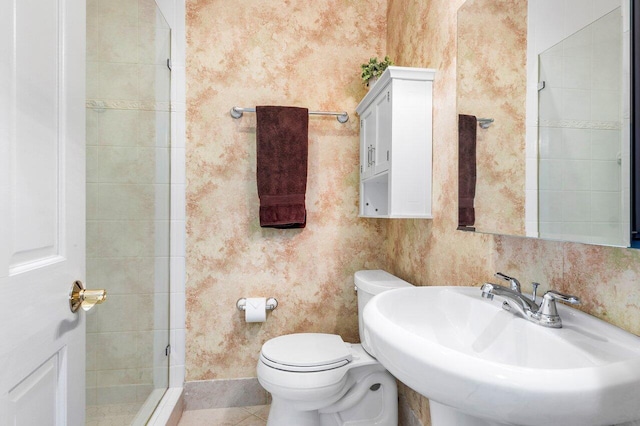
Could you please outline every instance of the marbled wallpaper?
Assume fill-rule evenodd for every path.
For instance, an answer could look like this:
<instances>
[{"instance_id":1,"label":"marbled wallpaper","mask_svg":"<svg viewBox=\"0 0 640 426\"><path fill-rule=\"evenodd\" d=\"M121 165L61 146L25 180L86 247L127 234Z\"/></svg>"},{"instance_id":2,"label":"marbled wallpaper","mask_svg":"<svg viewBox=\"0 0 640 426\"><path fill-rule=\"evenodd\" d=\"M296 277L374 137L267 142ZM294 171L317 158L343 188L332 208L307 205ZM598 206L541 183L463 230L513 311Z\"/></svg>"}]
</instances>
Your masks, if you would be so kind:
<instances>
[{"instance_id":1,"label":"marbled wallpaper","mask_svg":"<svg viewBox=\"0 0 640 426\"><path fill-rule=\"evenodd\" d=\"M387 247L392 266L391 272L418 285L480 285L491 278L496 270L521 278L525 291L530 291L530 281L540 282L542 291L552 288L575 294L582 299L581 309L636 334L640 333L640 250L636 250L467 233L456 230L457 212L457 179L456 60L457 51L456 12L464 0L389 0L387 47L389 53L399 65L436 68L438 72L434 92L434 220L392 220L387 223ZM404 386L400 390L425 425L430 424L427 400Z\"/></svg>"},{"instance_id":2,"label":"marbled wallpaper","mask_svg":"<svg viewBox=\"0 0 640 426\"><path fill-rule=\"evenodd\" d=\"M384 240L386 222L358 218L359 122L353 110L366 92L360 81L360 65L371 56L385 56L386 0L359 2L347 0L224 1L220 0L188 0L187 5L187 196L186 381L253 377L261 344L270 338L292 332L324 332L341 334L346 341L358 341L356 299L353 287L353 272L362 269L388 268ZM238 121L229 116L231 106L250 107L257 105L296 105L315 110L348 111L352 118L342 125L333 117L310 116L307 197L307 225L305 229L280 230L259 228L256 180L255 114L247 113ZM239 297L276 297L280 304L264 323L248 324L234 305Z\"/></svg>"},{"instance_id":3,"label":"marbled wallpaper","mask_svg":"<svg viewBox=\"0 0 640 426\"><path fill-rule=\"evenodd\" d=\"M458 13L457 36L457 110L459 114L467 114L496 120L487 130L477 126L477 178L475 204L475 229L489 231L499 230L508 235L525 235L525 148L527 20L527 0L467 0Z\"/></svg>"},{"instance_id":4,"label":"marbled wallpaper","mask_svg":"<svg viewBox=\"0 0 640 426\"><path fill-rule=\"evenodd\" d=\"M640 335L640 251L468 233L457 231L456 13L463 0L377 0L362 2L339 0L261 2L254 0L231 3L218 0L191 0L187 2L187 317L186 356L187 380L255 377L255 365L261 343L277 335L299 331L340 333L348 341L357 341L357 314L352 274L362 268L384 268L417 285L481 285L497 270L519 277L528 292L531 280L542 283L541 290L552 288L578 295L584 300L581 309ZM434 87L434 220L374 220L357 218L358 121L352 112L365 93L359 81L359 64L370 56L388 54L400 66L430 67L438 71ZM312 109L348 110L353 118L343 126L333 118L310 118L309 178L307 188L308 225L302 230L261 229L258 225L258 203L255 176L255 117L251 113L236 121L227 113L232 106L253 106L259 104L303 105ZM246 324L235 307L237 297L275 296L281 304L263 324ZM400 390L425 424L430 424L427 400L404 386Z\"/></svg>"}]
</instances>

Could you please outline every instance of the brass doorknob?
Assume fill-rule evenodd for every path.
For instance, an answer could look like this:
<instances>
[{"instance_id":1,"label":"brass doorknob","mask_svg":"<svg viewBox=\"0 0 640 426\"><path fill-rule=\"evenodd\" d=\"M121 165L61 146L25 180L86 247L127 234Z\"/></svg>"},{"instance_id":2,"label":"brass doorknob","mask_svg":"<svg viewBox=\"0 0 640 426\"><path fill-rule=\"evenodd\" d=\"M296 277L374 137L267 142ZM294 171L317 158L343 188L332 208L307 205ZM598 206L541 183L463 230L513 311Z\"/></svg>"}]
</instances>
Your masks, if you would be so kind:
<instances>
[{"instance_id":1,"label":"brass doorknob","mask_svg":"<svg viewBox=\"0 0 640 426\"><path fill-rule=\"evenodd\" d=\"M81 306L84 311L87 311L97 304L103 303L107 297L107 293L105 289L95 290L89 290L85 289L83 283L80 281L74 281L69 298L70 308L72 312L76 313Z\"/></svg>"}]
</instances>

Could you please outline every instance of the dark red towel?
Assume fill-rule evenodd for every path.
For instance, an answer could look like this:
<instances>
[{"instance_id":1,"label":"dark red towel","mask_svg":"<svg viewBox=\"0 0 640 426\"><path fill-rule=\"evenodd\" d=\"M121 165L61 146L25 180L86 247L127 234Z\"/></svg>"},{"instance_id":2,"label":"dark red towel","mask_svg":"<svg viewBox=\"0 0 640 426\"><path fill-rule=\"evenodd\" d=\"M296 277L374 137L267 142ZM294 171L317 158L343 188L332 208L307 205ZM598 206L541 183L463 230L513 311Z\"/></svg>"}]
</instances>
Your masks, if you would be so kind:
<instances>
[{"instance_id":1,"label":"dark red towel","mask_svg":"<svg viewBox=\"0 0 640 426\"><path fill-rule=\"evenodd\" d=\"M458 206L459 226L473 226L475 221L474 197L475 197L477 172L476 169L476 138L477 120L475 116L460 114L458 123L459 143L459 151L458 184L459 188L458 195Z\"/></svg>"},{"instance_id":2,"label":"dark red towel","mask_svg":"<svg viewBox=\"0 0 640 426\"><path fill-rule=\"evenodd\" d=\"M306 191L308 144L308 108L272 106L256 106L257 122L256 138L257 142L257 183L260 202L260 226L279 228L305 228L306 221L305 195Z\"/></svg>"}]
</instances>

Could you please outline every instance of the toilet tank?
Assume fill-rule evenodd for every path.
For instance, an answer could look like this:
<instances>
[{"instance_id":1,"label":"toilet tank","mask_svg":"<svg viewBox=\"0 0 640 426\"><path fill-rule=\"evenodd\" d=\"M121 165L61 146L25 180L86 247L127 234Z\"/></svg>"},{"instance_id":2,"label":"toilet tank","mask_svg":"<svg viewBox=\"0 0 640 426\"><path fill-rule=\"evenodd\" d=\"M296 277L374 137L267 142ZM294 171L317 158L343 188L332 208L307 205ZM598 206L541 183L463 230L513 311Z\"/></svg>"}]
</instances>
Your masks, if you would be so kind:
<instances>
[{"instance_id":1,"label":"toilet tank","mask_svg":"<svg viewBox=\"0 0 640 426\"><path fill-rule=\"evenodd\" d=\"M364 335L363 314L364 308L372 297L382 292L398 288L409 287L413 285L383 270L363 270L355 273L354 278L357 294L359 333L361 342L364 349L370 354L370 351Z\"/></svg>"}]
</instances>

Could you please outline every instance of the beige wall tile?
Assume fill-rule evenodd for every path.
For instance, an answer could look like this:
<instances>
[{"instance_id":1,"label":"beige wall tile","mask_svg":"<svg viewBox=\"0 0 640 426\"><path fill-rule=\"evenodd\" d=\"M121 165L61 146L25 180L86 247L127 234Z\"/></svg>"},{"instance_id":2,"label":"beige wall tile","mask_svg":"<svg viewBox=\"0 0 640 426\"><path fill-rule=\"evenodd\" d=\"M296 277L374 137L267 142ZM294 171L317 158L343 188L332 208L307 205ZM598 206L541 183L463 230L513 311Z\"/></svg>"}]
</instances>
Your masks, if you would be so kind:
<instances>
[{"instance_id":1,"label":"beige wall tile","mask_svg":"<svg viewBox=\"0 0 640 426\"><path fill-rule=\"evenodd\" d=\"M96 388L96 403L99 405L118 404L129 403L137 400L137 385L119 385L121 386L100 387ZM117 416L116 419L121 418L120 424L127 424L131 419L121 417L125 416Z\"/></svg>"},{"instance_id":2,"label":"beige wall tile","mask_svg":"<svg viewBox=\"0 0 640 426\"><path fill-rule=\"evenodd\" d=\"M86 108L86 146L93 146L98 145L98 129L99 115L94 109L90 108Z\"/></svg>"},{"instance_id":3,"label":"beige wall tile","mask_svg":"<svg viewBox=\"0 0 640 426\"><path fill-rule=\"evenodd\" d=\"M99 206L99 202L98 189L100 186L100 184L92 183L87 183L86 186L87 190L86 197L86 216L87 220L94 220L98 219Z\"/></svg>"},{"instance_id":4,"label":"beige wall tile","mask_svg":"<svg viewBox=\"0 0 640 426\"><path fill-rule=\"evenodd\" d=\"M104 220L143 220L149 218L153 218L156 210L155 201L155 195L156 189L154 185L144 184L98 184L98 188L93 188L98 195L97 219Z\"/></svg>"},{"instance_id":5,"label":"beige wall tile","mask_svg":"<svg viewBox=\"0 0 640 426\"><path fill-rule=\"evenodd\" d=\"M138 64L133 64L100 62L98 72L98 96L100 99L117 100L127 100L129 101L138 99Z\"/></svg>"},{"instance_id":6,"label":"beige wall tile","mask_svg":"<svg viewBox=\"0 0 640 426\"><path fill-rule=\"evenodd\" d=\"M138 26L125 24L117 22L105 22L100 24L98 35L98 60L102 62L125 63L138 63L138 51L139 47L138 34Z\"/></svg>"},{"instance_id":7,"label":"beige wall tile","mask_svg":"<svg viewBox=\"0 0 640 426\"><path fill-rule=\"evenodd\" d=\"M99 145L108 146L119 146L136 147L138 138L139 126L139 110L127 110L107 109L97 114L99 123L98 140Z\"/></svg>"},{"instance_id":8,"label":"beige wall tile","mask_svg":"<svg viewBox=\"0 0 640 426\"><path fill-rule=\"evenodd\" d=\"M100 288L106 288L110 294L149 294L153 292L154 278L154 259L150 257L146 258L136 257L117 257L115 258L105 258L91 259L92 263L87 265L87 268L95 278L93 280L93 286Z\"/></svg>"},{"instance_id":9,"label":"beige wall tile","mask_svg":"<svg viewBox=\"0 0 640 426\"><path fill-rule=\"evenodd\" d=\"M146 335L140 332L118 332L116 333L101 333L95 345L96 349L96 364L101 370L118 369L133 369L141 367L141 363L143 359L147 358L152 349L148 344L148 339Z\"/></svg>"},{"instance_id":10,"label":"beige wall tile","mask_svg":"<svg viewBox=\"0 0 640 426\"><path fill-rule=\"evenodd\" d=\"M95 371L97 366L98 342L98 337L94 334L87 334L87 347L86 366L87 371Z\"/></svg>"},{"instance_id":11,"label":"beige wall tile","mask_svg":"<svg viewBox=\"0 0 640 426\"><path fill-rule=\"evenodd\" d=\"M139 65L138 71L139 81L139 98L142 100L150 100L158 102L168 102L170 99L171 90L170 85L170 72L165 64L159 65Z\"/></svg>"},{"instance_id":12,"label":"beige wall tile","mask_svg":"<svg viewBox=\"0 0 640 426\"><path fill-rule=\"evenodd\" d=\"M99 95L99 63L96 61L91 61L87 60L87 68L86 91L86 95L87 99L97 99ZM88 46L88 48L93 46Z\"/></svg>"},{"instance_id":13,"label":"beige wall tile","mask_svg":"<svg viewBox=\"0 0 640 426\"><path fill-rule=\"evenodd\" d=\"M97 26L89 26L89 22L87 22L86 37L86 58L87 62L92 62L97 63L99 60L99 31ZM86 82L89 83L89 81Z\"/></svg>"},{"instance_id":14,"label":"beige wall tile","mask_svg":"<svg viewBox=\"0 0 640 426\"><path fill-rule=\"evenodd\" d=\"M142 384L152 384L152 369L125 369L123 370L117 370L99 371L95 374L97 387L108 387L121 385Z\"/></svg>"},{"instance_id":15,"label":"beige wall tile","mask_svg":"<svg viewBox=\"0 0 640 426\"><path fill-rule=\"evenodd\" d=\"M152 295L120 295L114 294L109 296L108 303L101 304L98 314L98 333L134 331L149 329L150 318L152 318L153 306L149 304L152 300Z\"/></svg>"},{"instance_id":16,"label":"beige wall tile","mask_svg":"<svg viewBox=\"0 0 640 426\"><path fill-rule=\"evenodd\" d=\"M86 151L86 174L88 183L97 182L98 180L98 148L95 146L87 146Z\"/></svg>"},{"instance_id":17,"label":"beige wall tile","mask_svg":"<svg viewBox=\"0 0 640 426\"><path fill-rule=\"evenodd\" d=\"M104 23L117 22L127 25L133 26L137 25L138 19L138 2L134 0L98 0L98 13L100 25Z\"/></svg>"},{"instance_id":18,"label":"beige wall tile","mask_svg":"<svg viewBox=\"0 0 640 426\"><path fill-rule=\"evenodd\" d=\"M138 53L139 63L144 64L156 64L166 66L166 62L170 55L170 51L171 33L169 29L160 28L150 25L148 26L139 26L138 31Z\"/></svg>"},{"instance_id":19,"label":"beige wall tile","mask_svg":"<svg viewBox=\"0 0 640 426\"><path fill-rule=\"evenodd\" d=\"M100 248L100 238L99 223L94 221L87 221L86 228L86 237L87 241L86 246L86 254L87 258L94 258L98 257Z\"/></svg>"},{"instance_id":20,"label":"beige wall tile","mask_svg":"<svg viewBox=\"0 0 640 426\"><path fill-rule=\"evenodd\" d=\"M104 183L152 183L155 175L155 151L146 148L105 146L98 147L98 181Z\"/></svg>"},{"instance_id":21,"label":"beige wall tile","mask_svg":"<svg viewBox=\"0 0 640 426\"><path fill-rule=\"evenodd\" d=\"M154 224L150 221L105 221L97 223L98 231L96 236L92 236L93 240L87 244L90 246L95 246L95 257L103 256L108 257L146 257L154 255Z\"/></svg>"},{"instance_id":22,"label":"beige wall tile","mask_svg":"<svg viewBox=\"0 0 640 426\"><path fill-rule=\"evenodd\" d=\"M156 26L157 16L159 12L158 8L154 0L137 0L138 6L138 21L141 26ZM134 2L135 0L129 0Z\"/></svg>"},{"instance_id":23,"label":"beige wall tile","mask_svg":"<svg viewBox=\"0 0 640 426\"><path fill-rule=\"evenodd\" d=\"M170 147L172 144L170 132L170 116L168 111L138 111L138 146L154 146L158 148Z\"/></svg>"}]
</instances>

